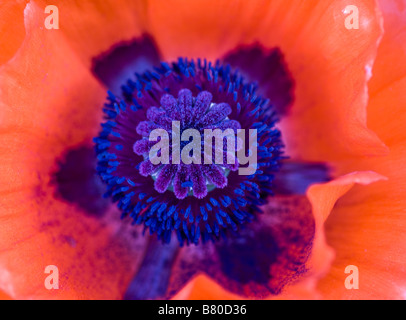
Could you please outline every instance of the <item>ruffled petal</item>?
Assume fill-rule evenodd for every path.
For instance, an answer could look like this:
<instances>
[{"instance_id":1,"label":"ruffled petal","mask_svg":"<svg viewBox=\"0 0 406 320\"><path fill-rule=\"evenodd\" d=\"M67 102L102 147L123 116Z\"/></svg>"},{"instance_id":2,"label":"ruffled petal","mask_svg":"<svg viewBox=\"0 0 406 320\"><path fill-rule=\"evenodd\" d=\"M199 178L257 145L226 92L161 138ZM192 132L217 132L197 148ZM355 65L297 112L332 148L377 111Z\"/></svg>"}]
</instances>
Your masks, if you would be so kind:
<instances>
[{"instance_id":1,"label":"ruffled petal","mask_svg":"<svg viewBox=\"0 0 406 320\"><path fill-rule=\"evenodd\" d=\"M336 204L338 199L348 192L355 184L366 185L387 179L385 177L373 172L355 172L336 179L330 182L323 184L317 184L310 187L307 192L308 197L313 207L313 213L315 217L316 225L316 235L313 246L312 253L309 264L311 265L310 269L313 274L313 287L315 287L318 281L329 269L334 258L334 251L327 245L325 235L324 224Z\"/></svg>"},{"instance_id":2,"label":"ruffled petal","mask_svg":"<svg viewBox=\"0 0 406 320\"><path fill-rule=\"evenodd\" d=\"M29 2L24 12L27 36L12 60L2 66L0 70L0 117L2 125L0 131L0 153L2 157L0 164L0 244L0 288L13 298L24 299L33 298L58 299L121 298L143 252L144 237L138 232L123 225L114 209L110 209L103 219L92 217L75 205L54 197L56 189L51 180L52 174L58 169L60 157L68 148L79 145L89 145L98 128L105 91L76 57L62 35L43 28L43 10L33 2ZM49 290L44 287L45 269L49 264L59 268L59 290Z\"/></svg>"},{"instance_id":3,"label":"ruffled petal","mask_svg":"<svg viewBox=\"0 0 406 320\"><path fill-rule=\"evenodd\" d=\"M379 140L375 133L367 128L366 108L368 101L367 82L370 77L370 70L373 64L382 31L381 18L374 1L335 1L331 2L311 1L304 3L292 1L289 6L279 6L268 15L274 17L271 23L264 22L263 30L273 30L272 35L266 34L261 36L262 41L269 46L279 45L285 56L296 83L296 101L292 109L292 114L282 122L289 154L301 158L326 161L346 158L351 154L367 155L387 153L385 145ZM355 5L359 8L360 30L347 30L344 25L347 17L343 12L348 5ZM281 17L289 15L289 20Z\"/></svg>"},{"instance_id":4,"label":"ruffled petal","mask_svg":"<svg viewBox=\"0 0 406 320\"><path fill-rule=\"evenodd\" d=\"M336 259L327 275L319 284L319 289L322 293L324 298L331 299L405 299L406 283L404 277L404 258L406 254L406 238L404 233L406 222L404 215L406 203L404 199L404 191L402 187L405 178L388 170L381 171L390 179L364 189L356 188L342 199L326 222L326 235L327 241L334 249L336 253ZM343 285L348 274L343 273L347 266L357 266L359 273L359 290L349 290ZM406 155L406 151L403 146L402 151L398 150L394 151L397 155L392 155L391 159L380 159L380 168L400 165Z\"/></svg>"},{"instance_id":5,"label":"ruffled petal","mask_svg":"<svg viewBox=\"0 0 406 320\"><path fill-rule=\"evenodd\" d=\"M405 183L406 173L404 163L406 156L406 133L404 129L406 114L404 106L406 102L406 54L404 49L406 38L406 1L379 1L385 21L385 34L378 52L376 63L372 71L373 75L370 84L371 99L368 108L368 122L390 149L390 154L383 157L358 159L347 163L341 170L352 170L362 167L377 171L388 177L388 180L364 189L357 189L342 200L327 221L326 230L327 240L335 250L337 257L330 272L321 282L319 288L325 298L354 299L405 299L406 288L405 273L406 240L405 235L406 221ZM359 290L347 290L344 286L344 280L348 275L343 272L348 265L356 265L359 271Z\"/></svg>"},{"instance_id":6,"label":"ruffled petal","mask_svg":"<svg viewBox=\"0 0 406 320\"><path fill-rule=\"evenodd\" d=\"M319 279L323 277L329 269L334 257L334 252L332 248L326 244L324 232L324 223L338 199L342 196L356 184L364 185L376 182L386 178L373 172L356 172L324 184L317 184L309 188L307 195L312 207L313 214L315 218L315 236L310 257L306 264L306 273L285 287L283 291L277 296L270 295L267 299L318 299L322 297L320 293L316 288ZM190 282L192 289L189 294L189 299L243 299L241 295L236 294L234 290L224 288L225 281L220 282L223 288L204 275L200 275ZM199 260L195 257L194 261ZM206 263L203 265L211 265Z\"/></svg>"},{"instance_id":7,"label":"ruffled petal","mask_svg":"<svg viewBox=\"0 0 406 320\"><path fill-rule=\"evenodd\" d=\"M67 148L88 141L96 129L95 123L100 119L99 106L104 96L103 90L81 64L89 65L90 57L111 46L110 40L99 41L100 46L83 35L85 28L69 27L63 31L72 44L67 46L64 38L46 30L39 30L43 23L43 11L32 2L26 6L26 27L28 36L13 59L0 70L1 104L0 118L3 124L0 152L3 156L1 184L8 187L1 190L1 233L4 237L0 257L0 288L15 297L103 297L108 294L118 298L135 267L137 256L132 260L134 247L128 247L119 239L111 240L111 234L119 234L117 224L112 223L109 228L92 218L84 217L74 206L55 200L53 196L54 188L50 182L50 168L55 168L56 159ZM258 39L269 47L277 45L286 53L296 81L301 83L298 88L298 100L292 117L284 123L290 155L313 160L340 159L352 152L359 154L382 154L387 149L374 134L366 128L365 106L367 99L366 85L381 31L373 1L355 1L366 15L361 17L362 36L354 37L352 31L338 29L343 26L342 10L348 3L342 0L331 3L309 2L300 5L292 3L292 9L287 9L286 1L259 2L247 8L239 4L228 7L220 6L223 11L208 7L207 13L196 9L195 2L179 7L168 1L168 6L179 9L182 19L176 17L176 12L164 15L165 11L156 9L157 2L152 1L150 8L151 27L166 57L173 58L179 54L194 57L203 55L214 59L241 42L249 42ZM354 182L369 183L382 178L371 173L354 175L322 187L316 186L308 192L316 218L316 232L322 234L321 226L335 202ZM43 270L48 263L60 266L63 275L62 290L55 292L44 291L43 284L44 277ZM323 244L323 236L317 236L311 261L317 274L326 270L326 262L331 261L331 250ZM170 32L183 29L185 25L191 30L180 40ZM389 159L386 165L402 160L403 148L393 149L398 157ZM77 61L70 46L81 53L82 62ZM124 260L119 266L107 264L119 257ZM199 38L195 32L206 28L208 33ZM88 41L94 44L82 52L82 45ZM261 29L274 30L274 35L262 34ZM26 58L28 53L39 60L34 63ZM93 29L92 37L99 40L101 36ZM135 26L124 37L133 37ZM78 260L83 261L84 268L73 264ZM230 13L231 19L223 19L225 11ZM370 161L370 165L378 168L383 165ZM349 86L357 94L347 95ZM167 22L166 30L160 28L162 21ZM228 27L229 36L224 42L224 34ZM5 56L6 62L17 49ZM240 18L241 24L235 26L236 18ZM389 142L400 141L392 136ZM207 5L196 1L203 9ZM167 5L161 2L159 6L165 9ZM30 19L35 16L42 18L35 21ZM402 96L401 86L396 94ZM320 204L313 199L324 199ZM271 10L263 9L269 4ZM291 18L299 23L290 23ZM144 248L140 239L139 248ZM376 194L385 190L377 189ZM331 36L337 34L332 42ZM93 271L97 274L90 278Z\"/></svg>"},{"instance_id":8,"label":"ruffled petal","mask_svg":"<svg viewBox=\"0 0 406 320\"><path fill-rule=\"evenodd\" d=\"M405 93L406 82L406 1L402 0L398 1L391 0L387 1L378 1L381 7L384 15L384 22L385 34L380 45L376 62L372 71L373 76L369 85L371 98L368 108L368 122L370 126L389 147L405 143L406 135L404 128L405 115L404 111L404 107L406 100L406 91Z\"/></svg>"},{"instance_id":9,"label":"ruffled petal","mask_svg":"<svg viewBox=\"0 0 406 320\"><path fill-rule=\"evenodd\" d=\"M298 158L315 161L321 161L341 159L353 153L362 155L381 154L387 152L387 148L366 125L366 106L368 101L367 82L382 32L381 20L374 0L308 1L304 2L280 0L258 1L217 1L213 2L174 0L162 2L151 0L148 8L149 30L156 40L164 57L170 60L182 56L217 59L240 44L252 43L256 41L269 48L279 47L286 58L287 64L296 84L296 101L292 109L292 113L282 124L288 155ZM346 30L345 25L345 8L349 5L357 5L360 13L360 30Z\"/></svg>"}]
</instances>

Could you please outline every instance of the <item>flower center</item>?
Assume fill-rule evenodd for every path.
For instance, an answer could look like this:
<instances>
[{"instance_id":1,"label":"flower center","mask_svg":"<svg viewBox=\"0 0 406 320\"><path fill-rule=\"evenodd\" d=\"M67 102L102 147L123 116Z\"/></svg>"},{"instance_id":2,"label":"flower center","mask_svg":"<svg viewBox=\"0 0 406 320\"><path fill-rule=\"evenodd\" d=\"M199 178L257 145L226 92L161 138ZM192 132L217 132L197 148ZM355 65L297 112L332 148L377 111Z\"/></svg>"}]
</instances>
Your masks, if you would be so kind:
<instances>
[{"instance_id":1,"label":"flower center","mask_svg":"<svg viewBox=\"0 0 406 320\"><path fill-rule=\"evenodd\" d=\"M162 96L159 107L150 107L147 111L147 120L140 122L136 129L138 134L143 137L134 144L134 153L144 156L145 160L140 164L139 169L141 175L154 177L154 186L156 191L163 193L167 190L173 191L177 199L183 199L190 195L200 199L206 197L209 191L215 188L223 188L227 186L227 175L230 170L234 171L238 170L238 159L232 154L232 161L227 162L227 146L235 150L235 139L234 134L242 127L238 121L227 119L232 111L230 106L225 103L212 103L213 96L209 91L202 91L194 98L190 89L180 89L177 99L168 94ZM152 130L163 130L166 142L160 150L161 154L165 154L167 159L166 163L162 164L162 159L155 165L149 157L156 142L150 140ZM212 143L213 131L222 134L220 143L216 145ZM220 153L221 159L220 163L215 163L215 155L216 151ZM204 146L211 143L210 154L204 152ZM226 138L223 133L228 131L232 146L228 144ZM204 164L204 162L211 162L211 164Z\"/></svg>"},{"instance_id":2,"label":"flower center","mask_svg":"<svg viewBox=\"0 0 406 320\"><path fill-rule=\"evenodd\" d=\"M123 213L123 217L130 216L136 224L142 224L164 242L170 242L172 235L176 235L181 245L217 239L231 231L238 231L239 226L253 219L267 196L272 194L273 173L279 170L279 163L282 158L282 146L279 130L275 129L276 117L272 104L256 94L256 84L246 83L240 73L232 71L230 67L199 60L197 62L180 59L171 66L165 63L152 71L148 71L123 85L123 100L109 92L108 101L103 108L107 119L99 136L94 139L98 156L98 172L107 185L107 196L111 196Z\"/></svg>"}]
</instances>

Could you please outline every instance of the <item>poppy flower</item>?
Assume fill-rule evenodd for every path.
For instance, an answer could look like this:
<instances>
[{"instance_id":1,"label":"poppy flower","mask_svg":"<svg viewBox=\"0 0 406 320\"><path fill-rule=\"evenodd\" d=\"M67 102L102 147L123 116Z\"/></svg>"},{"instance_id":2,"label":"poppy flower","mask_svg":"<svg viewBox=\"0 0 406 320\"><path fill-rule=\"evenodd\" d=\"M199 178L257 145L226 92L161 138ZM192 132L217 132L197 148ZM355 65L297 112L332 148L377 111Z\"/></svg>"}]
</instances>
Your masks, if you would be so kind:
<instances>
[{"instance_id":1,"label":"poppy flower","mask_svg":"<svg viewBox=\"0 0 406 320\"><path fill-rule=\"evenodd\" d=\"M404 2L363 0L307 1L192 1L96 1L81 3L58 1L60 29L44 28L45 8L51 1L33 0L2 4L0 8L2 34L0 38L1 169L0 288L9 298L37 299L282 298L404 298L402 230L404 226L401 161L405 142L402 131L403 71ZM153 129L174 129L167 124L178 120L184 128L254 129L258 132L258 169L250 176L238 175L239 165L178 165L154 166L147 156L151 147L146 139ZM354 265L360 269L360 290L349 290L344 286L345 266ZM46 266L57 266L59 273L59 289L48 290L44 285ZM349 4L359 9L359 29L346 29Z\"/></svg>"}]
</instances>

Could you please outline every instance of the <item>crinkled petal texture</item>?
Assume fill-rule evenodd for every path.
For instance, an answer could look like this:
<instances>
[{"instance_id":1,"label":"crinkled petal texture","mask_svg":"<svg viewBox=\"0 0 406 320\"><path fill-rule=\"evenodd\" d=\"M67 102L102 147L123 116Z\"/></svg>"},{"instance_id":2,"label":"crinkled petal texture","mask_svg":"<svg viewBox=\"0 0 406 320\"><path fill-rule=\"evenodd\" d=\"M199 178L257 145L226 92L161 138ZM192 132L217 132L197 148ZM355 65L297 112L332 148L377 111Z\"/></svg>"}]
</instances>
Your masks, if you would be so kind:
<instances>
[{"instance_id":1,"label":"crinkled petal texture","mask_svg":"<svg viewBox=\"0 0 406 320\"><path fill-rule=\"evenodd\" d=\"M373 76L370 83L370 103L368 107L368 124L378 135L390 149L389 155L383 157L366 159L356 159L348 163L344 170L352 170L361 167L377 171L388 177L387 181L374 185L367 189L358 188L343 198L328 220L326 226L327 240L336 250L336 259L328 276L320 282L319 288L324 297L332 299L406 299L405 263L406 251L406 236L404 231L406 227L405 175L406 137L404 126L406 119L405 105L406 101L406 1L384 0L379 2L385 21L385 32L373 70ZM347 290L344 286L344 280L348 275L343 272L348 265L358 266L359 275L359 290Z\"/></svg>"},{"instance_id":2,"label":"crinkled petal texture","mask_svg":"<svg viewBox=\"0 0 406 320\"><path fill-rule=\"evenodd\" d=\"M315 227L315 236L312 243L313 246L308 260L303 267L307 272L296 280L291 282L278 296L270 295L268 299L316 299L324 297L316 289L318 280L328 272L335 255L334 250L325 243L324 223L339 198L348 192L355 184L366 185L385 180L386 178L373 172L356 172L341 177L327 183L314 185L308 189L307 196L308 200L313 212ZM230 292L228 292L223 288L212 284L212 280L202 275L194 280L193 288L190 293L190 299L240 299L241 297ZM283 233L289 230L289 233L294 233L295 228L281 227L275 221L272 223L265 223L270 227L276 226ZM270 204L264 207L265 215L270 214L278 221L281 217L276 216L269 210L272 210L272 200ZM295 259L281 257L285 262L294 263ZM277 283L279 279L275 278L267 285L272 288L272 284ZM306 226L305 220L299 221L299 225ZM274 265L271 264L269 272L272 275ZM297 206L296 210L303 210L303 206ZM297 251L294 256L299 257L299 251ZM289 223L281 219L284 225ZM289 269L294 270L291 265Z\"/></svg>"},{"instance_id":3,"label":"crinkled petal texture","mask_svg":"<svg viewBox=\"0 0 406 320\"><path fill-rule=\"evenodd\" d=\"M105 90L90 74L91 57L98 55L115 43L137 37L145 30L153 36L165 59L173 60L179 56L219 59L242 44L250 44L258 41L267 48L279 47L284 55L296 84L296 99L290 114L282 123L289 154L297 159L324 161L347 159L348 155L358 156L382 154L388 149L366 125L367 82L382 32L380 17L374 0L299 1L291 0L190 1L184 0L118 1L82 2L58 1L61 18L61 31L43 29L43 8L48 3L31 1L24 9L26 38L21 21L22 7L17 5L7 12L16 12L16 24L20 30L9 50L1 58L4 63L0 72L1 170L6 173L1 176L0 246L0 288L12 297L27 298L120 298L137 267L143 246L143 239L136 234L130 236L108 215L100 220L88 217L74 206L55 199L50 177L58 157L71 147L90 141L98 127ZM281 297L314 297L315 280L326 272L333 255L324 242L323 223L337 199L355 183L367 184L383 178L371 172L361 172L309 190L308 195L313 210L316 232L313 251L308 262L309 276L285 291ZM57 265L60 271L60 290L49 291L44 288L44 270L47 265ZM344 10L347 5L357 5L360 10L360 30L346 30ZM197 277L193 287L188 286L177 297L197 297L206 291L200 287L207 284L207 278ZM227 298L224 289L210 291L210 297ZM359 166L353 170L362 170L363 162L357 162Z\"/></svg>"},{"instance_id":4,"label":"crinkled petal texture","mask_svg":"<svg viewBox=\"0 0 406 320\"><path fill-rule=\"evenodd\" d=\"M311 205L307 198L300 196L280 196L269 199L268 203L263 207L264 214L260 215L257 220L234 236L229 236L226 241L201 247L189 247L182 250L179 254L174 264L169 285L169 294L176 292L185 285L185 280L194 276L204 273L228 290L247 298L265 298L271 294L275 296L280 294L285 285L294 281L307 271L306 263L311 251L314 235L314 222ZM203 298L213 298L213 292ZM199 293L202 298L205 293L206 289ZM204 287L204 278L201 279Z\"/></svg>"},{"instance_id":5,"label":"crinkled petal texture","mask_svg":"<svg viewBox=\"0 0 406 320\"><path fill-rule=\"evenodd\" d=\"M228 1L224 0L212 2L201 0L194 1L174 0L165 1L151 0L148 7L148 29L154 36L161 51L166 59L174 59L179 56L195 57L204 56L210 59L215 59L224 55L233 47L258 41L268 48L279 47L284 55L296 85L295 95L296 99L290 115L283 121L284 137L288 148L287 153L295 158L324 161L342 159L351 154L356 153L362 155L380 154L387 149L373 132L366 127L367 88L366 84L376 53L378 42L382 33L381 19L374 0L300 1L290 0L252 0L247 6L247 1ZM345 9L349 5L357 5L360 13L360 30L347 30L344 22L348 16Z\"/></svg>"},{"instance_id":6,"label":"crinkled petal texture","mask_svg":"<svg viewBox=\"0 0 406 320\"><path fill-rule=\"evenodd\" d=\"M309 160L334 161L337 165L349 158L387 154L388 149L367 125L368 81L383 31L382 20L375 1L251 1L248 9L243 1L217 1L215 6L202 1L187 2L179 0L165 2L151 1L148 8L149 20L148 30L153 34L161 51L166 59L173 59L180 55L191 57L205 56L214 59L227 55L229 48L258 41L267 47L279 47L285 56L289 68L295 81L295 102L289 115L282 122L284 137L288 148L287 153L297 159ZM315 269L313 278L306 283L307 287L293 286L285 293L288 298L300 293L302 297L316 297L311 291L317 278L326 272L334 254L324 243L323 224L338 198L351 188L354 183L368 184L385 178L371 172L355 174L309 193L316 216L316 231L315 250L310 262ZM197 278L191 297L220 298L225 294L223 289L219 289L219 293L205 289L211 281L204 277ZM349 5L356 5L360 13L360 30L348 30L345 25ZM352 168L345 166L339 172L346 173L356 169L361 170L362 166Z\"/></svg>"},{"instance_id":7,"label":"crinkled petal texture","mask_svg":"<svg viewBox=\"0 0 406 320\"><path fill-rule=\"evenodd\" d=\"M137 258L143 251L136 248L145 240L135 234L130 240L122 237L124 225L117 223L106 215L105 221L89 217L73 205L54 199L55 188L50 181L52 171L56 169L56 160L67 149L90 140L96 132L101 115L100 106L103 102L105 91L83 65L67 44L63 35L43 28L43 9L31 2L24 8L26 38L14 57L0 68L0 117L1 125L0 138L1 170L0 205L0 288L14 298L120 298L137 264ZM47 290L43 282L47 276L44 272L47 265L56 265L59 270L59 290Z\"/></svg>"}]
</instances>

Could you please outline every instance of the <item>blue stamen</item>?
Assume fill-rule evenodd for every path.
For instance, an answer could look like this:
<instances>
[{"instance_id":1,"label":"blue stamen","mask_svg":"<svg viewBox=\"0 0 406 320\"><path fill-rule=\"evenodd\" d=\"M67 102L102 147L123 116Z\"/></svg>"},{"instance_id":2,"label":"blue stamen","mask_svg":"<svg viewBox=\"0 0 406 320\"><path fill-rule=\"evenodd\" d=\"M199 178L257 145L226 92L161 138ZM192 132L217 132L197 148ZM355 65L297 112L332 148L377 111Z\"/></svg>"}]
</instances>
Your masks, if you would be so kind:
<instances>
[{"instance_id":1,"label":"blue stamen","mask_svg":"<svg viewBox=\"0 0 406 320\"><path fill-rule=\"evenodd\" d=\"M264 203L263 199L272 193L273 174L279 170L283 149L280 132L275 128L277 119L271 103L257 94L257 85L246 82L241 75L218 61L214 63L201 59L195 61L179 57L178 62L170 64L163 62L158 66L127 81L122 87L123 100L108 90L107 100L103 108L107 121L102 124L99 136L93 139L98 159L97 171L107 186L106 195L117 202L123 217L130 216L135 224L142 224L166 244L171 240L174 231L180 245L210 241L214 241L226 235L228 230L238 230L238 226L249 222L259 211L258 207ZM183 165L172 164L155 166L149 160L148 153L153 144L148 144L148 133L157 128L173 129L169 124L173 121L181 121L181 132L191 127L202 131L206 128L221 128L225 130L231 124L245 130L256 129L258 137L257 144L258 148L257 171L250 176L238 175L239 165Z\"/></svg>"}]
</instances>

